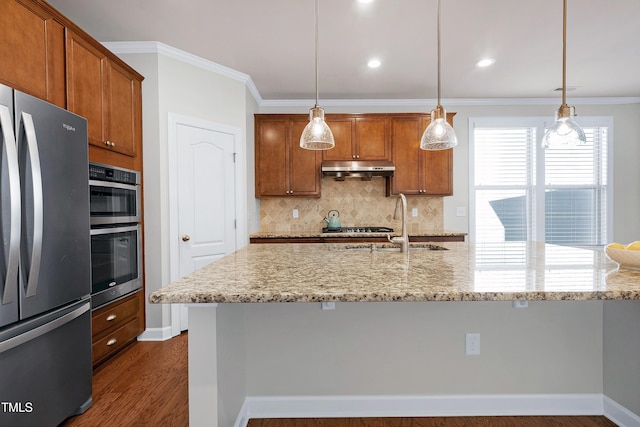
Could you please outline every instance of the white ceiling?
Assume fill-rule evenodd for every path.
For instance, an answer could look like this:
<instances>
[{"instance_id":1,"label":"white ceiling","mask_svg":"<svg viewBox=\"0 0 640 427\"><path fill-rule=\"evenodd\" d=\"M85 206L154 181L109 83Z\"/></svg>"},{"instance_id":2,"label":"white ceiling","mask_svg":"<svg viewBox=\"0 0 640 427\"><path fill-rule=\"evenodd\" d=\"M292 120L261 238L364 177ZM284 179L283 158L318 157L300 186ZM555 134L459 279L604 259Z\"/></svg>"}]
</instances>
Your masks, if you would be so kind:
<instances>
[{"instance_id":1,"label":"white ceiling","mask_svg":"<svg viewBox=\"0 0 640 427\"><path fill-rule=\"evenodd\" d=\"M51 4L101 42L124 41L158 41L249 75L264 100L314 99L315 95L314 70L314 0L47 0ZM560 98L560 93L552 91L562 85L562 0L441 0L442 56L442 99L507 98ZM319 71L320 105L323 99L435 99L437 94L436 0L377 0L365 6L352 0L320 0L319 37L320 50ZM589 97L640 97L640 0L568 0L567 85L578 87L567 93L568 100ZM497 63L488 69L475 69L474 61L486 56L494 57ZM381 59L382 67L372 70L365 65L373 55Z\"/></svg>"}]
</instances>

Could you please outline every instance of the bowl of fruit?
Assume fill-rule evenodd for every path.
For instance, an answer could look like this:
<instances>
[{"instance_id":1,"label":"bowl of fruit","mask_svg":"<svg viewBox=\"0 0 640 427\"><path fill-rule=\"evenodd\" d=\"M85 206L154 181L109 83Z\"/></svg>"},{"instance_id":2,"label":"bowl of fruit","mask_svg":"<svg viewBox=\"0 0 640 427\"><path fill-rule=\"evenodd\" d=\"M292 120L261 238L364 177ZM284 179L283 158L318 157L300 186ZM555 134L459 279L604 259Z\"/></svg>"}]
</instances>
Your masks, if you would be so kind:
<instances>
[{"instance_id":1,"label":"bowl of fruit","mask_svg":"<svg viewBox=\"0 0 640 427\"><path fill-rule=\"evenodd\" d=\"M613 261L619 264L619 267L636 270L640 270L640 241L635 241L626 245L618 243L611 243L606 246L604 250L607 256Z\"/></svg>"}]
</instances>

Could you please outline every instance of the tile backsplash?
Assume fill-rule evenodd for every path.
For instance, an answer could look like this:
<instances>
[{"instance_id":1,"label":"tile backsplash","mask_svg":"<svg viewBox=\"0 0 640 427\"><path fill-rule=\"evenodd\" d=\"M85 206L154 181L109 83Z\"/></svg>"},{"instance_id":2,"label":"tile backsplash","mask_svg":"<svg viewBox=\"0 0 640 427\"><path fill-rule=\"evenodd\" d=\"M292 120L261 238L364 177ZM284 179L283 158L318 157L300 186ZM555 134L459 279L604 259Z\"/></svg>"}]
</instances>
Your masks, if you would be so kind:
<instances>
[{"instance_id":1,"label":"tile backsplash","mask_svg":"<svg viewBox=\"0 0 640 427\"><path fill-rule=\"evenodd\" d=\"M339 218L342 226L382 226L391 227L399 231L401 227L400 210L398 208L398 219L394 219L397 196L385 197L385 178L374 178L369 181L357 179L347 179L339 182L332 178L322 178L322 198L260 198L260 232L319 232L326 224L323 219L329 210L337 210L340 214ZM443 230L443 197L407 196L408 208L408 232ZM293 218L293 209L298 209L298 218ZM412 208L417 208L417 217L412 216Z\"/></svg>"}]
</instances>

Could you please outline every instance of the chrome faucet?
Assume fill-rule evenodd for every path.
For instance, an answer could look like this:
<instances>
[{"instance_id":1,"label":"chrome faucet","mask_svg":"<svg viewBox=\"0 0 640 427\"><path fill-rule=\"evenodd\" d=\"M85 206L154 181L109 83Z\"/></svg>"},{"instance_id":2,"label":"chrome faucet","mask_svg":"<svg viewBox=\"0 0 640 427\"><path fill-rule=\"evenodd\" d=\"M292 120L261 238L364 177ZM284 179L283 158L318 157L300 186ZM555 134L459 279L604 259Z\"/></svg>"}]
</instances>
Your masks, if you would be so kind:
<instances>
[{"instance_id":1,"label":"chrome faucet","mask_svg":"<svg viewBox=\"0 0 640 427\"><path fill-rule=\"evenodd\" d=\"M407 226L407 202L406 198L404 194L400 193L397 200L393 218L398 220L398 204L401 203L402 211L402 229L400 237L391 237L388 233L387 237L389 242L396 244L401 244L401 253L408 253L409 245L409 240Z\"/></svg>"}]
</instances>

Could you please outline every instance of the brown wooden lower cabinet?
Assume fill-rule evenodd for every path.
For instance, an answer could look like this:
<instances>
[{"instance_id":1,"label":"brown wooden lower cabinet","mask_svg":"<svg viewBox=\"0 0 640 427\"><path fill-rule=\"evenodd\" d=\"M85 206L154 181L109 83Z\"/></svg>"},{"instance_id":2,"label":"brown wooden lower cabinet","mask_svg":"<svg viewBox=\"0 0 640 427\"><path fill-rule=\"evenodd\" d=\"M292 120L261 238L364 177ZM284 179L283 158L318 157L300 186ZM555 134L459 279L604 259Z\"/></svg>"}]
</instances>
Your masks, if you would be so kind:
<instances>
[{"instance_id":1,"label":"brown wooden lower cabinet","mask_svg":"<svg viewBox=\"0 0 640 427\"><path fill-rule=\"evenodd\" d=\"M92 317L92 361L94 367L103 362L127 345L135 340L142 331L141 322L140 297L142 291L139 291L134 294L100 308L93 312Z\"/></svg>"}]
</instances>

